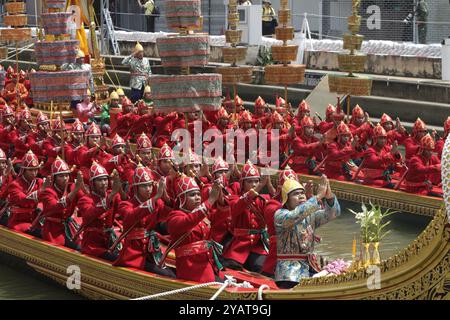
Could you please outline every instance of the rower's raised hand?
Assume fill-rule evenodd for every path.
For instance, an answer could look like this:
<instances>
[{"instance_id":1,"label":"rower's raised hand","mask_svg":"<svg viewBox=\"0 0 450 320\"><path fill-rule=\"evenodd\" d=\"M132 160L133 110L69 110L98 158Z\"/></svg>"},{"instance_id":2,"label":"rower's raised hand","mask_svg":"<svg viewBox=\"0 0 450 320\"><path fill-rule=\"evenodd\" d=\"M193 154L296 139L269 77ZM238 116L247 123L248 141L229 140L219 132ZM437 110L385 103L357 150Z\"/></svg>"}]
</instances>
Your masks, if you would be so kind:
<instances>
[{"instance_id":1,"label":"rower's raised hand","mask_svg":"<svg viewBox=\"0 0 450 320\"><path fill-rule=\"evenodd\" d=\"M157 192L155 196L155 200L162 198L166 189L166 181L165 177L161 177L161 178L158 184L157 191Z\"/></svg>"},{"instance_id":2,"label":"rower's raised hand","mask_svg":"<svg viewBox=\"0 0 450 320\"><path fill-rule=\"evenodd\" d=\"M85 189L83 177L81 170L77 172L77 176L75 182L75 189L78 191L84 189Z\"/></svg>"},{"instance_id":3,"label":"rower's raised hand","mask_svg":"<svg viewBox=\"0 0 450 320\"><path fill-rule=\"evenodd\" d=\"M215 182L212 187L209 196L208 201L210 205L214 205L218 200L221 194L221 187L219 183Z\"/></svg>"},{"instance_id":4,"label":"rower's raised hand","mask_svg":"<svg viewBox=\"0 0 450 320\"><path fill-rule=\"evenodd\" d=\"M394 140L394 143L393 141L392 146L391 153L394 155L398 153L398 144L397 140Z\"/></svg>"}]
</instances>

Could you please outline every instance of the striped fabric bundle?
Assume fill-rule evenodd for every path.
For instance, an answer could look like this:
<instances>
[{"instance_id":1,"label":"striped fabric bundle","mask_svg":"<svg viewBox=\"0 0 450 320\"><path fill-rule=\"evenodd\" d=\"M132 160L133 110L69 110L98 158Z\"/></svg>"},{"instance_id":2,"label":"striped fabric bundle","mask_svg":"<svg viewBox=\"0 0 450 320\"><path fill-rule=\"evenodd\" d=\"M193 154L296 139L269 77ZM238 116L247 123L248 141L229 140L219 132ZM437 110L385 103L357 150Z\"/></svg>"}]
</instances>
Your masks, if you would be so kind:
<instances>
[{"instance_id":1,"label":"striped fabric bundle","mask_svg":"<svg viewBox=\"0 0 450 320\"><path fill-rule=\"evenodd\" d=\"M70 34L69 21L72 16L72 13L64 12L59 13L48 13L42 14L42 21L45 32L45 34L50 35L57 35Z\"/></svg>"},{"instance_id":2,"label":"striped fabric bundle","mask_svg":"<svg viewBox=\"0 0 450 320\"><path fill-rule=\"evenodd\" d=\"M35 50L36 60L39 65L61 65L65 63L75 63L79 44L79 40L67 40L65 41L56 41L52 42L42 41L35 43Z\"/></svg>"},{"instance_id":3,"label":"striped fabric bundle","mask_svg":"<svg viewBox=\"0 0 450 320\"><path fill-rule=\"evenodd\" d=\"M184 28L199 28L201 25L201 0L167 0L166 3L166 20L168 27L173 29Z\"/></svg>"},{"instance_id":4,"label":"striped fabric bundle","mask_svg":"<svg viewBox=\"0 0 450 320\"><path fill-rule=\"evenodd\" d=\"M214 111L219 109L221 105L222 87L222 78L220 74L197 74L193 75L155 75L151 76L149 81L152 88L152 95L155 108L159 112L169 113L174 111L179 112L191 112L200 110L209 111Z\"/></svg>"},{"instance_id":5,"label":"striped fabric bundle","mask_svg":"<svg viewBox=\"0 0 450 320\"><path fill-rule=\"evenodd\" d=\"M53 101L56 102L68 102L74 100L82 100L86 93L89 86L89 72L82 70L76 70L74 71L44 72L40 71L29 75L31 84L31 91L33 100L40 103Z\"/></svg>"},{"instance_id":6,"label":"striped fabric bundle","mask_svg":"<svg viewBox=\"0 0 450 320\"><path fill-rule=\"evenodd\" d=\"M65 9L67 0L46 0L46 2L45 2L47 7L50 8L55 9L53 8L60 9Z\"/></svg>"},{"instance_id":7,"label":"striped fabric bundle","mask_svg":"<svg viewBox=\"0 0 450 320\"><path fill-rule=\"evenodd\" d=\"M210 51L209 42L209 35L196 35L194 36L178 36L174 37L158 38L156 42L158 47L159 54L161 58L162 65L165 67L183 67L199 65L203 66L207 64Z\"/></svg>"},{"instance_id":8,"label":"striped fabric bundle","mask_svg":"<svg viewBox=\"0 0 450 320\"><path fill-rule=\"evenodd\" d=\"M0 90L2 90L4 88L6 76L6 71L3 69L1 69L0 72Z\"/></svg>"}]
</instances>

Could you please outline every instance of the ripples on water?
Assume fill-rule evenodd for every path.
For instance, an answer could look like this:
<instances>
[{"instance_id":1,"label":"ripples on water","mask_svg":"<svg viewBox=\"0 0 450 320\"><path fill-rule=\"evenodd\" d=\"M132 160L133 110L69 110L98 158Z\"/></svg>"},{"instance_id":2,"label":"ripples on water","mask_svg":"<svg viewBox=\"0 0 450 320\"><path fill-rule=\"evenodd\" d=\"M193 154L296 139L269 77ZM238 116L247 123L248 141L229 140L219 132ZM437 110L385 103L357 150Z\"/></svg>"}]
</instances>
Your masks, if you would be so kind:
<instances>
[{"instance_id":1,"label":"ripples on water","mask_svg":"<svg viewBox=\"0 0 450 320\"><path fill-rule=\"evenodd\" d=\"M62 287L44 280L33 277L0 264L0 299L81 299L79 296ZM342 215L338 218L323 226L318 229L317 234L322 237L322 242L316 246L316 252L328 258L328 260L338 258L351 259L352 241L354 236L359 236L359 227L355 222L354 215L349 212L348 207L357 212L361 210L360 205L341 201ZM395 254L400 250L405 247L424 230L430 220L430 218L401 213L399 213L390 217L392 221L388 228L392 232L380 243L380 254L383 259Z\"/></svg>"}]
</instances>

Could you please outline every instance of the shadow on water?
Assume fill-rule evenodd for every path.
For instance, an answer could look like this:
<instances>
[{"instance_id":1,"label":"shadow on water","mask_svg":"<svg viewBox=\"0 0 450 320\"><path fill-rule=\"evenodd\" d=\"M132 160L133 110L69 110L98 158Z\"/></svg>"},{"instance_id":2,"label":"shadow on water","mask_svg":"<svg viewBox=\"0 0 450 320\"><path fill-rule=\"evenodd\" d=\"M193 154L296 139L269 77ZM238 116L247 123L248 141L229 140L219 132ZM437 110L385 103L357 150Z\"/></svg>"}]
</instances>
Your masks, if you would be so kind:
<instances>
[{"instance_id":1,"label":"shadow on water","mask_svg":"<svg viewBox=\"0 0 450 320\"><path fill-rule=\"evenodd\" d=\"M347 209L351 209L357 212L361 211L361 204L358 204L345 201L340 201L342 212L341 216L318 229L316 233L322 238L321 244L316 245L316 252L326 257L330 260L341 258L351 261L352 242L354 237L359 238L359 226L356 222L354 215ZM431 218L412 214L399 212L387 218L392 221L386 229L392 231L380 242L380 255L383 260L394 255L407 246L424 230L431 220Z\"/></svg>"}]
</instances>

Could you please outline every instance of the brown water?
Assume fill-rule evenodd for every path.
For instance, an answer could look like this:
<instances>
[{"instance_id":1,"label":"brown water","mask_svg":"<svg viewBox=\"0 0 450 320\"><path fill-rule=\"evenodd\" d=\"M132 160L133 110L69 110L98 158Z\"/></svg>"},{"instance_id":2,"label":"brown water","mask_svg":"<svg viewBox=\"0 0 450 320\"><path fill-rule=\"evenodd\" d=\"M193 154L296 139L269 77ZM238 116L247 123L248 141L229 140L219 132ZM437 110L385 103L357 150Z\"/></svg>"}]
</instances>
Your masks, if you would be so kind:
<instances>
[{"instance_id":1,"label":"brown water","mask_svg":"<svg viewBox=\"0 0 450 320\"><path fill-rule=\"evenodd\" d=\"M71 292L67 289L42 279L37 278L3 265L0 263L0 299L80 299L80 297ZM341 201L342 215L336 219L318 229L317 234L322 237L322 242L316 246L316 252L327 257L330 260L337 258L351 259L352 240L354 236L358 236L359 228L355 221L353 214L349 213L347 209L351 208L356 211L360 211L360 205ZM424 230L430 220L429 218L402 213L398 213L390 217L392 221L389 227L392 231L382 242L380 246L380 253L382 258L386 258L397 253L400 250L405 247Z\"/></svg>"}]
</instances>

